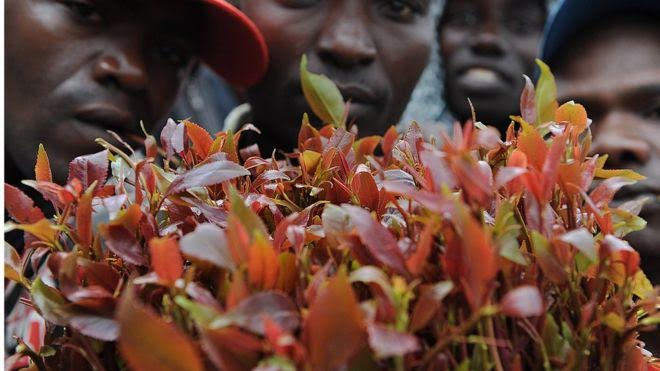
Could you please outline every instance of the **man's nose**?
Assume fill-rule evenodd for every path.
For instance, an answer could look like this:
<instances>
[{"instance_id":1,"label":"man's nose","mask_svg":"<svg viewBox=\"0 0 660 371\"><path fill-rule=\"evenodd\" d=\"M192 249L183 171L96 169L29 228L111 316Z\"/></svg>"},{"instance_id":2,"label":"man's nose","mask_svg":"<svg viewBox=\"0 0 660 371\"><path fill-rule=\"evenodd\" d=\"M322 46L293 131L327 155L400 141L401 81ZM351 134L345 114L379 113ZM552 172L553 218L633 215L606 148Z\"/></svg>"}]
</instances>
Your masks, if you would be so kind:
<instances>
[{"instance_id":1,"label":"man's nose","mask_svg":"<svg viewBox=\"0 0 660 371\"><path fill-rule=\"evenodd\" d=\"M144 60L143 51L136 43L128 43L125 45L118 45L103 52L97 59L94 69L94 78L100 83L104 85L113 85L129 93L141 93L147 90L148 78L146 64Z\"/></svg>"},{"instance_id":2,"label":"man's nose","mask_svg":"<svg viewBox=\"0 0 660 371\"><path fill-rule=\"evenodd\" d=\"M478 31L469 39L469 45L473 53L479 55L491 57L498 57L504 54L504 48L502 39L497 33L497 32L490 29L483 29Z\"/></svg>"},{"instance_id":3,"label":"man's nose","mask_svg":"<svg viewBox=\"0 0 660 371\"><path fill-rule=\"evenodd\" d=\"M608 114L599 122L595 122L596 127L592 149L592 153L604 154L608 154L608 166L618 168L633 168L642 166L648 162L651 156L652 147L648 140L640 136L636 128L638 118L634 115L616 111Z\"/></svg>"},{"instance_id":4,"label":"man's nose","mask_svg":"<svg viewBox=\"0 0 660 371\"><path fill-rule=\"evenodd\" d=\"M365 26L365 22L358 14L352 15L345 12L340 12L337 17L328 17L325 25L319 37L317 49L320 58L323 62L333 64L338 67L344 69L348 69L356 67L369 65L376 59L377 51L370 32Z\"/></svg>"}]
</instances>

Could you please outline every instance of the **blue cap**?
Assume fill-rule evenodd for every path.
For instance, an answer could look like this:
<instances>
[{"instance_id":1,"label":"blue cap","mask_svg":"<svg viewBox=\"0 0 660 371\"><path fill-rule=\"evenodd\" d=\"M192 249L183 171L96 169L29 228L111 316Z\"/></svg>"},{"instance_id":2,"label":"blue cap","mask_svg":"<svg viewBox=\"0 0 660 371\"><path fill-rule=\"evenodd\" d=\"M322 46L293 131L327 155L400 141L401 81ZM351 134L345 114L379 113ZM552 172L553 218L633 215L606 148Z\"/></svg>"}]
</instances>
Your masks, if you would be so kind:
<instances>
[{"instance_id":1,"label":"blue cap","mask_svg":"<svg viewBox=\"0 0 660 371\"><path fill-rule=\"evenodd\" d=\"M546 62L551 62L564 47L567 42L575 35L596 20L605 17L623 12L655 12L660 11L660 0L561 0L556 10L546 24L541 44L540 58Z\"/></svg>"}]
</instances>

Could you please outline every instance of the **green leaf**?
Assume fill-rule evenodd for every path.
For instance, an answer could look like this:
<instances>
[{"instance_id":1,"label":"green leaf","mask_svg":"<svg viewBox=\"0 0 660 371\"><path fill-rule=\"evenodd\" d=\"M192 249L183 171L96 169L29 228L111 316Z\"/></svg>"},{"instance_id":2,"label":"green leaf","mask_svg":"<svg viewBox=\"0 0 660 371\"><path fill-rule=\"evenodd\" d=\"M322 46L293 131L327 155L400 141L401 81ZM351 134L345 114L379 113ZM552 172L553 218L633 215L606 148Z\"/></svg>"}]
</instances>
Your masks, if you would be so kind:
<instances>
[{"instance_id":1,"label":"green leaf","mask_svg":"<svg viewBox=\"0 0 660 371\"><path fill-rule=\"evenodd\" d=\"M245 202L237 190L232 186L230 191L231 209L230 218L236 217L246 229L251 237L251 242L256 233L261 233L262 236L268 236L269 234L267 229L260 217L245 204Z\"/></svg>"},{"instance_id":2,"label":"green leaf","mask_svg":"<svg viewBox=\"0 0 660 371\"><path fill-rule=\"evenodd\" d=\"M187 311L190 315L195 323L203 327L208 327L213 320L218 316L222 314L216 310L216 309L210 306L195 302L188 299L183 296L176 296L174 299L175 303Z\"/></svg>"},{"instance_id":3,"label":"green leaf","mask_svg":"<svg viewBox=\"0 0 660 371\"><path fill-rule=\"evenodd\" d=\"M541 125L555 120L556 111L558 107L557 98L557 90L554 76L547 64L537 58L536 62L542 72L537 83L535 95L536 105L536 126Z\"/></svg>"},{"instance_id":4,"label":"green leaf","mask_svg":"<svg viewBox=\"0 0 660 371\"><path fill-rule=\"evenodd\" d=\"M652 284L643 271L640 268L635 275L632 282L632 288L633 294L641 298L651 297L654 293L654 288Z\"/></svg>"},{"instance_id":5,"label":"green leaf","mask_svg":"<svg viewBox=\"0 0 660 371\"><path fill-rule=\"evenodd\" d=\"M308 63L306 55L302 55L300 66L300 74L302 87L305 97L314 113L324 122L333 124L335 127L345 129L344 115L345 105L341 93L335 84L328 78L324 75L316 74L309 72L307 67Z\"/></svg>"},{"instance_id":6,"label":"green leaf","mask_svg":"<svg viewBox=\"0 0 660 371\"><path fill-rule=\"evenodd\" d=\"M44 319L55 324L63 326L68 324L68 319L69 315L66 310L67 301L57 290L43 283L43 281L38 277L33 283L31 287L31 296L32 302Z\"/></svg>"},{"instance_id":7,"label":"green leaf","mask_svg":"<svg viewBox=\"0 0 660 371\"><path fill-rule=\"evenodd\" d=\"M513 205L508 201L504 201L497 209L493 231L495 236L495 240L499 247L499 255L515 263L525 266L527 266L529 263L520 250L520 246L518 239L522 227L517 223L513 209Z\"/></svg>"}]
</instances>

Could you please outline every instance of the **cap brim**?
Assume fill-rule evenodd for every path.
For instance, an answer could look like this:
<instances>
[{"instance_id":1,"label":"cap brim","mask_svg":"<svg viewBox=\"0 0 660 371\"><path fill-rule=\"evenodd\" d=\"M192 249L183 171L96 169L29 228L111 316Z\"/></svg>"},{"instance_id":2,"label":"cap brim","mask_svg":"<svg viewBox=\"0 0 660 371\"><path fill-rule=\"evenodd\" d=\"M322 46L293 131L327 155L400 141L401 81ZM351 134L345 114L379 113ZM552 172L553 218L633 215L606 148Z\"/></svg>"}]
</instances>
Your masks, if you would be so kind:
<instances>
[{"instance_id":1,"label":"cap brim","mask_svg":"<svg viewBox=\"0 0 660 371\"><path fill-rule=\"evenodd\" d=\"M546 25L541 45L540 58L546 62L552 63L564 47L567 42L579 32L590 25L594 21L601 18L627 11L656 11L660 9L660 0L599 0L595 1L573 0L563 0L559 5L556 11L551 17Z\"/></svg>"},{"instance_id":2,"label":"cap brim","mask_svg":"<svg viewBox=\"0 0 660 371\"><path fill-rule=\"evenodd\" d=\"M231 84L243 87L248 87L260 81L267 69L268 63L268 50L264 39L257 27L245 14L224 0L201 0L205 7L202 42L200 55L202 60L218 74Z\"/></svg>"}]
</instances>

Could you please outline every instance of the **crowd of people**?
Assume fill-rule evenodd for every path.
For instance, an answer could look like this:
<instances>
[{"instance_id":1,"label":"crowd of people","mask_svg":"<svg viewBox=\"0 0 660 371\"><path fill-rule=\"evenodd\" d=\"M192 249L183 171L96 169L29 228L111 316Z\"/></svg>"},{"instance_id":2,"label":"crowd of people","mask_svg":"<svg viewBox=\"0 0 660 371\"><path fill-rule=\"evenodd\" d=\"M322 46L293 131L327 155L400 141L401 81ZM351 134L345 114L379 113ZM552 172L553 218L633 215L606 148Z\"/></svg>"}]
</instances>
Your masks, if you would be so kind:
<instances>
[{"instance_id":1,"label":"crowd of people","mask_svg":"<svg viewBox=\"0 0 660 371\"><path fill-rule=\"evenodd\" d=\"M273 0L155 0L133 1L99 0L6 0L5 182L16 185L32 176L37 147L41 142L48 152L55 180L64 183L69 163L74 157L96 151L95 137L113 138L108 129L127 139L139 138L141 120L148 130L156 130L168 117L189 118L215 132L253 123L262 134L245 137L246 144L257 143L263 156L269 156L276 150L293 151L303 112L311 112L302 92L299 73L301 55L307 55L310 71L326 75L337 84L344 98L351 101L349 119L359 124L359 136L379 135L405 117L420 117L421 123L431 127L471 118L470 99L479 120L504 132L510 123L509 115L519 112L519 97L525 82L523 76L536 77L535 57L547 62L556 76L560 103L571 99L584 105L593 121L593 152L607 154L610 168L632 168L649 179L623 191L619 202L640 197L649 197L641 215L648 223L646 230L629 235L633 246L641 252L643 268L654 284L660 283L660 175L660 1L656 0ZM433 86L434 99L415 103L421 86ZM429 105L442 108L435 117L428 117Z\"/></svg>"}]
</instances>

